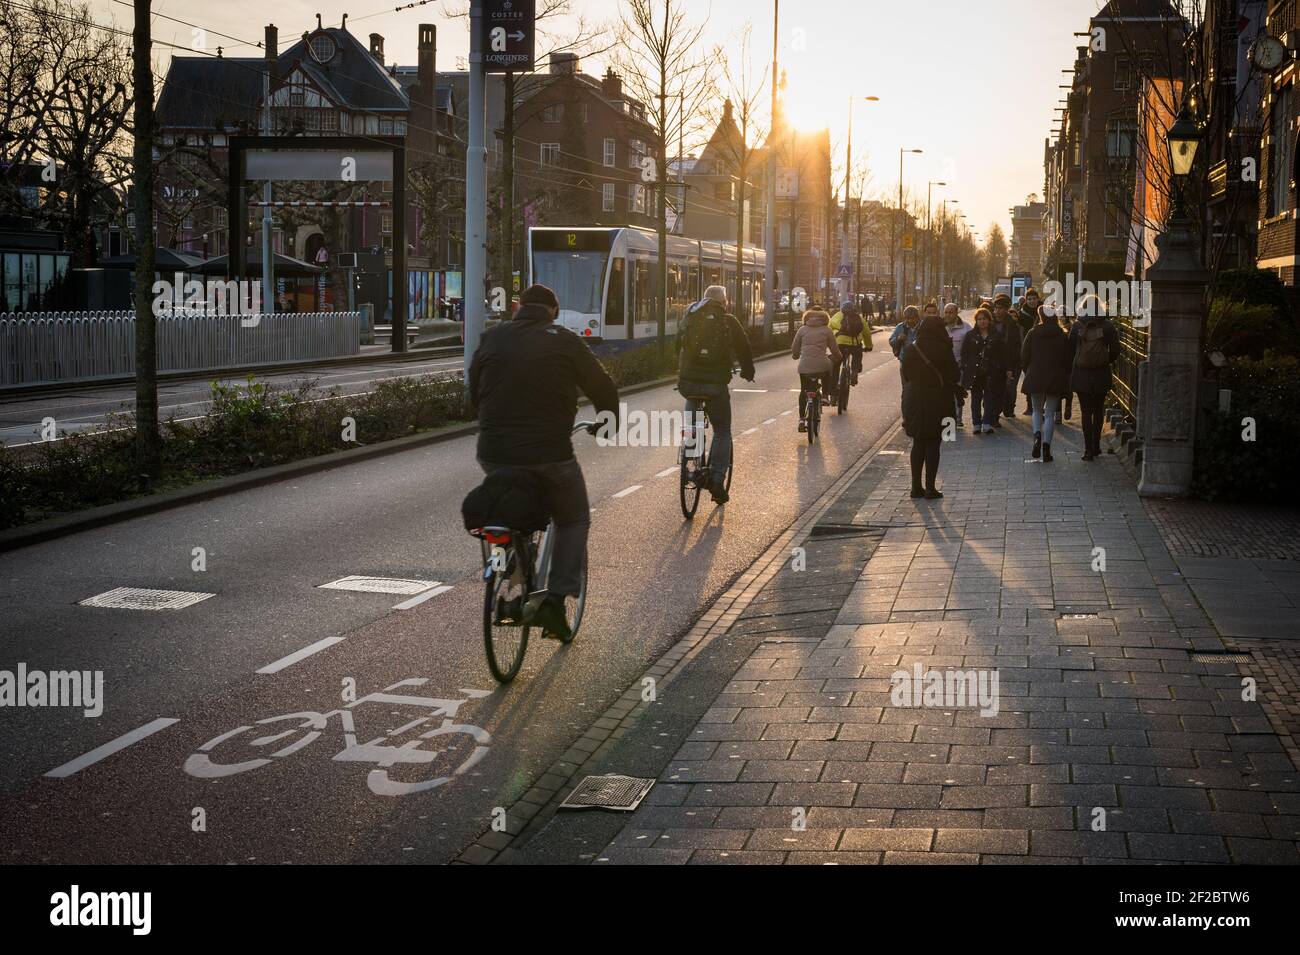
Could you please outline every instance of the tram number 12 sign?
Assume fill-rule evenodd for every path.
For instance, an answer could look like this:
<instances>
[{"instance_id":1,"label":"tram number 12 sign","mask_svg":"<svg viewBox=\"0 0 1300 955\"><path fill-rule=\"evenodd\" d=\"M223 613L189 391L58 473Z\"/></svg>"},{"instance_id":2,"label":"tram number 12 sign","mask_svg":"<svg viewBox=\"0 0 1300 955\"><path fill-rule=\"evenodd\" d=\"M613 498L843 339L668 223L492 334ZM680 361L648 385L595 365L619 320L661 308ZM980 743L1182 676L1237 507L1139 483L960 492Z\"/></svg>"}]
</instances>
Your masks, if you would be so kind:
<instances>
[{"instance_id":1,"label":"tram number 12 sign","mask_svg":"<svg viewBox=\"0 0 1300 955\"><path fill-rule=\"evenodd\" d=\"M536 0L484 0L481 23L482 37L481 47L484 72L527 72L535 69L535 12Z\"/></svg>"}]
</instances>

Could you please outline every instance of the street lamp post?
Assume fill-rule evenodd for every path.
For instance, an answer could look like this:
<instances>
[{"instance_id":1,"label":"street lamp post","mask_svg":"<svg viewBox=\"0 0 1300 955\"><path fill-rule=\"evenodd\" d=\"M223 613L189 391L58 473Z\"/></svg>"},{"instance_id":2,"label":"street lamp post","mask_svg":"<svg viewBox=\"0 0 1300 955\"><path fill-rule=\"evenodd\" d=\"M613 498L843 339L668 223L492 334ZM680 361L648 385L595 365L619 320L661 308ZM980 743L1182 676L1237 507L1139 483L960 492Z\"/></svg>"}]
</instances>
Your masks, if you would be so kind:
<instances>
[{"instance_id":1,"label":"street lamp post","mask_svg":"<svg viewBox=\"0 0 1300 955\"><path fill-rule=\"evenodd\" d=\"M848 131L846 145L846 161L844 215L842 227L842 235L841 266L849 265L848 244L849 233L848 218L850 206L852 165L852 126L854 97L849 96ZM854 263L854 270L846 285L851 295L856 293L858 285L857 270L860 266L860 234L857 245L859 250ZM865 96L864 100L870 102L878 102L879 98L875 96ZM860 214L858 220L858 230L860 233Z\"/></svg>"},{"instance_id":2,"label":"street lamp post","mask_svg":"<svg viewBox=\"0 0 1300 955\"><path fill-rule=\"evenodd\" d=\"M955 205L959 203L959 200L953 199L944 199L941 205L941 213L940 228L941 232L939 245L940 249L940 261L938 278L939 280L939 294L941 299L944 291L945 265L944 257L945 255L945 249L944 242L946 230L946 206L950 201Z\"/></svg>"},{"instance_id":3,"label":"street lamp post","mask_svg":"<svg viewBox=\"0 0 1300 955\"><path fill-rule=\"evenodd\" d=\"M776 165L775 148L778 113L777 90L778 78L779 0L774 0L771 90L771 116L766 159L766 202L764 235L765 253L765 278L767 297L764 319L764 342L770 344L778 299L776 285L776 233L775 218L776 196Z\"/></svg>"},{"instance_id":4,"label":"street lamp post","mask_svg":"<svg viewBox=\"0 0 1300 955\"><path fill-rule=\"evenodd\" d=\"M943 181L929 181L927 188L926 249L922 271L922 300L928 300L932 286L929 279L933 258L933 226L931 213L932 209L932 190L934 186L946 187L947 183Z\"/></svg>"},{"instance_id":5,"label":"street lamp post","mask_svg":"<svg viewBox=\"0 0 1300 955\"><path fill-rule=\"evenodd\" d=\"M895 302L896 312L902 309L903 303L903 275L905 268L903 257L902 238L905 221L905 214L903 208L903 193L904 189L903 172L903 160L905 154L923 154L923 149L914 149L900 148L899 153L899 188L897 213L895 218L899 225L895 244L898 252L899 267L895 277L896 281L896 293Z\"/></svg>"},{"instance_id":6,"label":"street lamp post","mask_svg":"<svg viewBox=\"0 0 1300 955\"><path fill-rule=\"evenodd\" d=\"M1137 433L1144 443L1138 491L1142 496L1188 494L1194 474L1197 399L1199 390L1205 293L1211 275L1202 266L1201 249L1186 202L1185 183L1193 170L1202 132L1185 107L1166 136L1175 197L1166 230L1156 239L1157 257L1146 272L1151 288L1147 360L1139 370L1138 385ZM1138 315L1132 323L1140 328L1144 318Z\"/></svg>"}]
</instances>

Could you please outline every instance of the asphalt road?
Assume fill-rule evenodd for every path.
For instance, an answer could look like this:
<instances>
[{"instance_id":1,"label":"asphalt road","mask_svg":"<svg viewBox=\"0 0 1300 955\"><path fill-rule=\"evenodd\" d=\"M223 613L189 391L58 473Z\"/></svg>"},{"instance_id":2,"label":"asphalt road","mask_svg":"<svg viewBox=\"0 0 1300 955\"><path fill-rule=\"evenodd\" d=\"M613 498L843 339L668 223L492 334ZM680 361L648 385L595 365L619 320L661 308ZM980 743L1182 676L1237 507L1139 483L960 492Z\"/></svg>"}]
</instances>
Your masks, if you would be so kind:
<instances>
[{"instance_id":1,"label":"asphalt road","mask_svg":"<svg viewBox=\"0 0 1300 955\"><path fill-rule=\"evenodd\" d=\"M569 648L537 640L516 683L499 689L487 672L482 645L478 547L460 528L459 502L479 478L471 436L74 535L0 556L0 670L103 670L105 705L97 719L68 708L0 709L0 858L7 862L445 862L490 825L494 808L508 805L813 501L890 427L898 415L899 380L882 331L847 416L827 415L820 444L810 447L795 430L796 372L787 357L761 361L756 384L739 383L733 398L737 465L731 503L720 509L705 501L691 524L679 514L673 448L600 448L584 437L577 443L593 506L591 596L581 634ZM184 610L144 611L84 607L77 602L123 585L214 594ZM319 588L348 574L411 578L452 585L407 610L393 609L406 597ZM675 408L679 397L666 386L630 397L631 409ZM258 721L304 712L328 714L305 726L308 716L258 725ZM204 548L206 570L192 570L197 547ZM96 750L124 737L129 741L107 756Z\"/></svg>"},{"instance_id":2,"label":"asphalt road","mask_svg":"<svg viewBox=\"0 0 1300 955\"><path fill-rule=\"evenodd\" d=\"M28 395L11 395L0 399L0 445L14 447L42 441L42 421L52 417L60 434L102 429L112 417L134 410L135 385L86 385L48 393ZM302 370L254 375L258 381L291 389L310 381L321 390L337 389L342 394L356 394L369 390L373 382L391 378L460 373L464 360L456 354L398 362L379 360L348 365L322 366L306 371ZM159 418L181 420L205 413L211 405L211 384L214 379L226 385L244 384L245 376L211 376L160 383L159 388Z\"/></svg>"}]
</instances>

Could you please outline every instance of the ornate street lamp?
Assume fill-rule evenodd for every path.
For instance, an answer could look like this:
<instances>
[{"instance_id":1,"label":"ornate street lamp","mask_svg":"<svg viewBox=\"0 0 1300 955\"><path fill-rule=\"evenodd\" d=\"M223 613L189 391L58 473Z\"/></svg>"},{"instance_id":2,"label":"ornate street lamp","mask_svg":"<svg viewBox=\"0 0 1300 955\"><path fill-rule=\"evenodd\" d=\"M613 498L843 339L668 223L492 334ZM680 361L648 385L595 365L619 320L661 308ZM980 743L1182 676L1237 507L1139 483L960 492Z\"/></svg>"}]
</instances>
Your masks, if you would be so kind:
<instances>
[{"instance_id":1,"label":"ornate street lamp","mask_svg":"<svg viewBox=\"0 0 1300 955\"><path fill-rule=\"evenodd\" d=\"M1167 136L1167 145L1175 192L1175 202L1171 218L1175 218L1186 215L1185 200L1185 184L1187 177L1191 174L1202 137L1201 129L1184 106L1177 120L1169 130Z\"/></svg>"}]
</instances>

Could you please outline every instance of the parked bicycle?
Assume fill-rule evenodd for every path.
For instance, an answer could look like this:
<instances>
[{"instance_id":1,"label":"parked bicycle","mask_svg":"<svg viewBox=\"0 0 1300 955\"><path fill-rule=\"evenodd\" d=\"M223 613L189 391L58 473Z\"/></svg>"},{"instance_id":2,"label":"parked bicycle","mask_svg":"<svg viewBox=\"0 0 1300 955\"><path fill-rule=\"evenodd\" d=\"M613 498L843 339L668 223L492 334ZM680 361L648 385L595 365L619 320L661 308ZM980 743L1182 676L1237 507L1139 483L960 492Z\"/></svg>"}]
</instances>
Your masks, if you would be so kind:
<instances>
[{"instance_id":1,"label":"parked bicycle","mask_svg":"<svg viewBox=\"0 0 1300 955\"><path fill-rule=\"evenodd\" d=\"M485 592L483 612L483 629L488 666L494 678L503 684L512 681L521 669L537 608L546 596L556 530L552 519L544 531L525 532L501 526L486 526L470 532L481 541ZM565 605L570 634L561 641L567 645L576 636L584 614L587 591L587 567L584 559L578 597L566 599ZM588 421L575 424L571 433L595 430L597 423Z\"/></svg>"},{"instance_id":2,"label":"parked bicycle","mask_svg":"<svg viewBox=\"0 0 1300 955\"><path fill-rule=\"evenodd\" d=\"M711 477L709 426L707 411L703 404L707 397L687 395L686 399L698 402L700 410L686 423L679 452L679 496L682 512L687 520L692 519L697 509L701 493L710 487ZM731 485L734 467L734 455L728 466L724 482L724 490L729 491Z\"/></svg>"}]
</instances>

